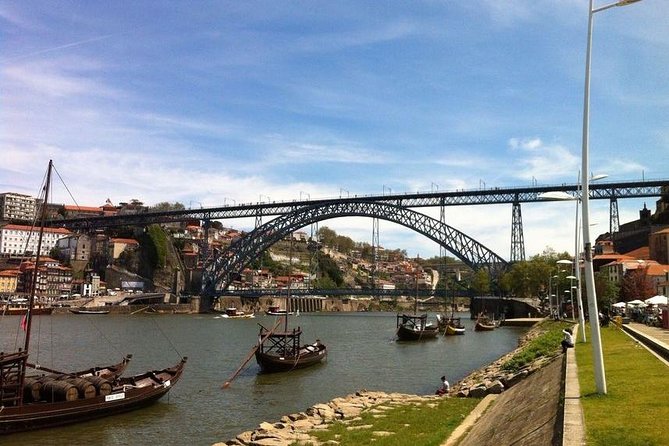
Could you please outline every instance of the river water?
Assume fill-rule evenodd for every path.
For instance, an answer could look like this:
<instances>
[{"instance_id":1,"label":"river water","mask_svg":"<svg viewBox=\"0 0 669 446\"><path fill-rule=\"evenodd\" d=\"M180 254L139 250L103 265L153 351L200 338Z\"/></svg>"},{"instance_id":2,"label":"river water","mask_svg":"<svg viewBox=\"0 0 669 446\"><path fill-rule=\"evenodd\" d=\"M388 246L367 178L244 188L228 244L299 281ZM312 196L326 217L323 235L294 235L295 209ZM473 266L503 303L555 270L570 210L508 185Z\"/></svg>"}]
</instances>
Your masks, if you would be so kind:
<instances>
[{"instance_id":1,"label":"river water","mask_svg":"<svg viewBox=\"0 0 669 446\"><path fill-rule=\"evenodd\" d=\"M183 445L207 445L232 438L242 431L255 429L261 421L276 421L284 415L305 410L312 405L362 389L421 394L432 394L440 384L440 376L446 375L452 384L472 371L515 348L525 328L503 327L491 332L475 332L467 314L461 314L468 331L464 336L441 337L423 342L396 342L394 338L396 313L305 313L291 319L289 324L302 326L304 342L312 342L318 337L328 348L328 361L311 368L280 374L260 374L254 358L226 390L221 387L245 359L256 341L259 322L268 327L274 326L275 316L259 316L254 319L226 319L216 315L58 315L35 317L30 360L55 369L74 370L118 362L128 352L134 356L125 375L176 365L181 355L189 357L184 376L166 396L153 406L125 414L65 427L11 435L0 439L1 445ZM0 320L0 348L9 352L20 335L18 317L5 317Z\"/></svg>"}]
</instances>

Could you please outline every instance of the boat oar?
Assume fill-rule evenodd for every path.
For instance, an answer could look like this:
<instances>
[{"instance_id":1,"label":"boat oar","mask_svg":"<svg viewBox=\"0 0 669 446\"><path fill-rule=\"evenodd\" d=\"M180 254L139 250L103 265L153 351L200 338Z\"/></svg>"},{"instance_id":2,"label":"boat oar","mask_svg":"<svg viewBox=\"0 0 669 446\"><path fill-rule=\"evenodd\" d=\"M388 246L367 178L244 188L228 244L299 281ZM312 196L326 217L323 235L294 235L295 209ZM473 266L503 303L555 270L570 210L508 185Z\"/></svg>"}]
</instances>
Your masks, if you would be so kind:
<instances>
[{"instance_id":1,"label":"boat oar","mask_svg":"<svg viewBox=\"0 0 669 446\"><path fill-rule=\"evenodd\" d=\"M258 344L253 347L245 359L240 366L230 378L223 384L221 388L225 389L229 387L231 383L236 377L243 369L250 360L255 354L258 349L270 335L271 335L281 322L280 318L276 323L274 327L265 334L258 343Z\"/></svg>"}]
</instances>

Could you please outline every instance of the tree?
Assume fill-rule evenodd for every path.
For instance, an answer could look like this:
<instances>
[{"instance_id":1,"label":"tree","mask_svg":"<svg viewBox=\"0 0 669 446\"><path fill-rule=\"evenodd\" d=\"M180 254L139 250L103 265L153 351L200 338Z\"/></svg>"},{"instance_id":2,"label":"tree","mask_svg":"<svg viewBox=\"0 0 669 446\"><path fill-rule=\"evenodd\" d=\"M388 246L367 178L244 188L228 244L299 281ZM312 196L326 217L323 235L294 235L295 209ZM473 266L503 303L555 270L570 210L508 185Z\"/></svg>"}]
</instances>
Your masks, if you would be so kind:
<instances>
[{"instance_id":1,"label":"tree","mask_svg":"<svg viewBox=\"0 0 669 446\"><path fill-rule=\"evenodd\" d=\"M151 211L159 212L168 211L173 211L184 210L185 206L178 202L173 203L165 202L161 202L151 207ZM139 205L143 204L140 201Z\"/></svg>"},{"instance_id":2,"label":"tree","mask_svg":"<svg viewBox=\"0 0 669 446\"><path fill-rule=\"evenodd\" d=\"M637 268L639 269L628 271L622 278L620 290L620 296L623 301L627 302L638 299L640 300L644 300L655 295L656 291L651 280L648 277L647 272L647 268Z\"/></svg>"},{"instance_id":3,"label":"tree","mask_svg":"<svg viewBox=\"0 0 669 446\"><path fill-rule=\"evenodd\" d=\"M471 285L472 289L477 296L481 296L490 292L490 276L487 270L483 269L478 269L480 270L476 271L473 277Z\"/></svg>"}]
</instances>

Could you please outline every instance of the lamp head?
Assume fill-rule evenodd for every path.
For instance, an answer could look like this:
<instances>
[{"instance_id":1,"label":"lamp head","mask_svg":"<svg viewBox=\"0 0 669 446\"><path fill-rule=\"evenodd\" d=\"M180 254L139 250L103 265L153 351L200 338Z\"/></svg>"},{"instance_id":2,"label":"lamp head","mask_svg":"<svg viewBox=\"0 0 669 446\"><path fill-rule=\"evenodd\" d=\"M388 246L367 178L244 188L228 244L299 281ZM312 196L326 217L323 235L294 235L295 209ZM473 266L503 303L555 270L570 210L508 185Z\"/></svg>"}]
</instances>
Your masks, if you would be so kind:
<instances>
[{"instance_id":1,"label":"lamp head","mask_svg":"<svg viewBox=\"0 0 669 446\"><path fill-rule=\"evenodd\" d=\"M621 0L616 3L616 6L624 6L635 3L640 1L642 0Z\"/></svg>"}]
</instances>

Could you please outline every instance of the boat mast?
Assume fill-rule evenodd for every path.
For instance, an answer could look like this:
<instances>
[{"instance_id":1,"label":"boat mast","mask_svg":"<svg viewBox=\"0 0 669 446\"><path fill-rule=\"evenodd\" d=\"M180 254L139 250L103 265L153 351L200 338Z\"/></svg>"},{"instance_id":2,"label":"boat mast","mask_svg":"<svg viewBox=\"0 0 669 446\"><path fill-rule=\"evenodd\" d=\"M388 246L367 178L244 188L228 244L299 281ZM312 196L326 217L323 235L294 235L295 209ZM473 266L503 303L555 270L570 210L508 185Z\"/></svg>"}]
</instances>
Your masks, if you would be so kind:
<instances>
[{"instance_id":1,"label":"boat mast","mask_svg":"<svg viewBox=\"0 0 669 446\"><path fill-rule=\"evenodd\" d=\"M26 332L24 350L28 351L29 347L32 321L32 315L34 304L35 295L37 290L37 278L38 278L41 249L43 238L44 227L46 219L46 212L50 189L51 174L53 163L50 159L48 166L47 174L44 189L44 199L41 210L39 232L36 257L35 261L33 274L31 280L28 308L26 315Z\"/></svg>"}]
</instances>

